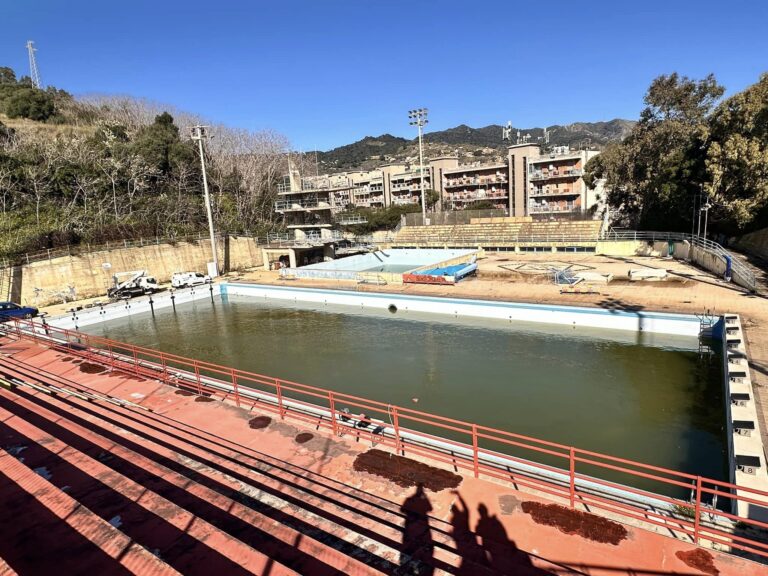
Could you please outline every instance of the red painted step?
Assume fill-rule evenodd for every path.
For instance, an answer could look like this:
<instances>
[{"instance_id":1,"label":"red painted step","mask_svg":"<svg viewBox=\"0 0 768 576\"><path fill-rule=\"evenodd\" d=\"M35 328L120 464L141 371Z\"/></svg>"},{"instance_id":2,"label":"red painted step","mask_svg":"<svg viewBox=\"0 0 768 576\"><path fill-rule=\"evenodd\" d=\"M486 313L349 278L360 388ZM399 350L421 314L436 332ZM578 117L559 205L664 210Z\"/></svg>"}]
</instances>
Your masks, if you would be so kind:
<instances>
[{"instance_id":1,"label":"red painted step","mask_svg":"<svg viewBox=\"0 0 768 576\"><path fill-rule=\"evenodd\" d=\"M88 509L4 450L0 450L0 557L0 574L26 574L87 573L96 574L147 574L168 575L179 574L175 570Z\"/></svg>"},{"instance_id":2,"label":"red painted step","mask_svg":"<svg viewBox=\"0 0 768 576\"><path fill-rule=\"evenodd\" d=\"M259 486L273 492L272 498L289 498L289 505L283 508L294 514L302 514L302 510L297 510L297 504L312 508L313 513L303 514L303 519L345 541L359 542L361 534L369 541L367 548L396 561L402 537L403 515L396 504L386 501L370 502L370 495L361 492L359 496L349 493L350 488L321 477L319 486L317 478L306 478L307 473L285 470L285 463L156 414L149 414L139 410L130 410L109 405L99 406L70 397L67 402L82 404L85 410L94 411L144 437L143 442L150 442L153 451L166 457L172 457L174 451L183 451L187 457L211 464L204 469L197 466L196 471L214 479L224 471L237 475L237 480L249 483L258 482ZM431 562L439 568L449 569L462 563L446 524L435 526L433 521L432 533L437 546ZM59 376L47 374L48 378L60 385L78 385ZM490 574L485 567L476 566L475 574ZM25 375L42 377L43 373L38 369ZM14 365L15 368L23 372L23 365ZM152 463L142 461L142 467Z\"/></svg>"}]
</instances>

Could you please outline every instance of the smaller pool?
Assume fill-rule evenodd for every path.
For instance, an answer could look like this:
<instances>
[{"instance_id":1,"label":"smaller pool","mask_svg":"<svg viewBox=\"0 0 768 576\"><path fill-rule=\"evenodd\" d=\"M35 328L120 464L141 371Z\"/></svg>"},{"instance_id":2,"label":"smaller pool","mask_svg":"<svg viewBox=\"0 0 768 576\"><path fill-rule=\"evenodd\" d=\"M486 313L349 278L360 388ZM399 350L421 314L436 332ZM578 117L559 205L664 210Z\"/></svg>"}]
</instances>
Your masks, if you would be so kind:
<instances>
[{"instance_id":1,"label":"smaller pool","mask_svg":"<svg viewBox=\"0 0 768 576\"><path fill-rule=\"evenodd\" d=\"M455 264L468 263L476 257L477 250L457 249L385 249L296 268L289 268L281 270L282 275L304 278L331 279L345 279L356 280L361 273L387 274L392 276L386 280L401 282L403 273L425 268L438 268Z\"/></svg>"},{"instance_id":2,"label":"smaller pool","mask_svg":"<svg viewBox=\"0 0 768 576\"><path fill-rule=\"evenodd\" d=\"M379 272L402 273L407 272L414 269L414 264L381 264L383 265L375 266L361 270L367 272Z\"/></svg>"}]
</instances>

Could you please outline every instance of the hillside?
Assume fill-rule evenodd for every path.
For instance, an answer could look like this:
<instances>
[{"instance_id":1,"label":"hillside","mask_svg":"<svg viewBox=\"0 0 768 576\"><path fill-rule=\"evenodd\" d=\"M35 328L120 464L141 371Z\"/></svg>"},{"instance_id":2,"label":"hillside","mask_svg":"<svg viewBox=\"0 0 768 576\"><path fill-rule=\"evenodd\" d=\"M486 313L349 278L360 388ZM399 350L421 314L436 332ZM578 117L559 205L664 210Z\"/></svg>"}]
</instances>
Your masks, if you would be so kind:
<instances>
[{"instance_id":1,"label":"hillside","mask_svg":"<svg viewBox=\"0 0 768 576\"><path fill-rule=\"evenodd\" d=\"M324 152L317 152L318 160L323 169L329 172L360 169L369 169L384 162L402 162L416 160L418 152L416 138L410 140L386 134L378 137L368 136L359 141ZM496 125L474 128L463 124L443 131L428 132L424 135L425 153L428 157L446 154L457 154L461 157L470 157L491 159L501 156L508 143L502 140L502 125ZM631 130L635 121L616 119L610 121L589 123L578 122L564 126L556 125L548 128L550 146L567 145L573 147L585 146L601 150L608 142L622 140ZM531 142L544 141L544 128L512 128L513 141L517 140L518 130L522 138L528 136Z\"/></svg>"}]
</instances>

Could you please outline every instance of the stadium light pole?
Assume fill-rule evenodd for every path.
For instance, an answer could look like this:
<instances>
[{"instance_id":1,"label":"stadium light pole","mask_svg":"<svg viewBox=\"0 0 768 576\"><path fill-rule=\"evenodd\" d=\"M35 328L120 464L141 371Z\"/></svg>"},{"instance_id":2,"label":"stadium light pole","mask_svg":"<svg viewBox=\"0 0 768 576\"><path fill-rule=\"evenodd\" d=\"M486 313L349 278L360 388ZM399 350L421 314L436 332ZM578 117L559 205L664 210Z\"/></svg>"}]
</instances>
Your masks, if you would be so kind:
<instances>
[{"instance_id":1,"label":"stadium light pole","mask_svg":"<svg viewBox=\"0 0 768 576\"><path fill-rule=\"evenodd\" d=\"M425 108L409 110L409 125L416 125L418 130L419 152L420 174L420 182L421 198L423 225L426 225L426 208L425 199L424 176L423 151L422 133L424 125L428 123L427 115L429 111Z\"/></svg>"},{"instance_id":2,"label":"stadium light pole","mask_svg":"<svg viewBox=\"0 0 768 576\"><path fill-rule=\"evenodd\" d=\"M216 247L214 226L210 202L210 198L208 186L204 152L203 144L203 140L208 138L207 130L208 126L197 125L191 128L191 139L198 142L202 173L202 177L204 189L204 199L208 222L213 261L216 277L219 273L218 259Z\"/></svg>"}]
</instances>

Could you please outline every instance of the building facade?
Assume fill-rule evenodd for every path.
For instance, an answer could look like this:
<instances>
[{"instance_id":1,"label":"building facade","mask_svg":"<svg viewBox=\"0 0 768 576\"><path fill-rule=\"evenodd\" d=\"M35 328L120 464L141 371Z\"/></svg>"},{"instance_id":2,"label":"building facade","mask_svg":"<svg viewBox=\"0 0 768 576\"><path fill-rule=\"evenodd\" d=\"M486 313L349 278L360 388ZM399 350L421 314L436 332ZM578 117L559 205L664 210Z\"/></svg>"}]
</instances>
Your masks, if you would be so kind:
<instances>
[{"instance_id":1,"label":"building facade","mask_svg":"<svg viewBox=\"0 0 768 576\"><path fill-rule=\"evenodd\" d=\"M583 150L571 150L567 147L555 147L550 151L540 155L529 162L528 169L529 190L528 195L528 211L530 215L586 212L594 207L598 202L599 189L589 190L583 179L584 167L589 159L599 153L595 151Z\"/></svg>"},{"instance_id":2,"label":"building facade","mask_svg":"<svg viewBox=\"0 0 768 576\"><path fill-rule=\"evenodd\" d=\"M589 190L583 179L584 166L588 160L600 152L556 147L543 153L538 145L520 144L508 147L506 162L461 164L456 156L449 156L430 159L424 166L424 190L436 190L440 199L436 210L464 210L479 202L491 202L495 208L505 209L510 216L562 215L596 211L601 189ZM388 164L373 170L303 178L294 169L279 187L275 210L284 216L288 230L294 231L297 238L310 234L322 237L330 236L330 231L334 226L361 223L361 217L350 213L356 208L381 208L400 205L421 205L421 174L419 167L402 164Z\"/></svg>"}]
</instances>

